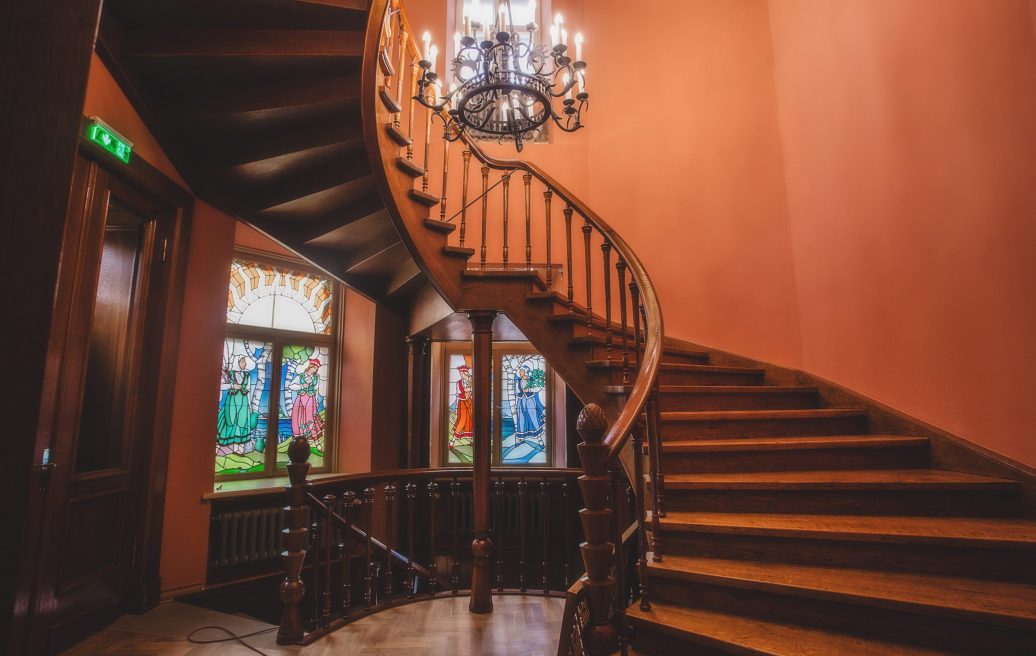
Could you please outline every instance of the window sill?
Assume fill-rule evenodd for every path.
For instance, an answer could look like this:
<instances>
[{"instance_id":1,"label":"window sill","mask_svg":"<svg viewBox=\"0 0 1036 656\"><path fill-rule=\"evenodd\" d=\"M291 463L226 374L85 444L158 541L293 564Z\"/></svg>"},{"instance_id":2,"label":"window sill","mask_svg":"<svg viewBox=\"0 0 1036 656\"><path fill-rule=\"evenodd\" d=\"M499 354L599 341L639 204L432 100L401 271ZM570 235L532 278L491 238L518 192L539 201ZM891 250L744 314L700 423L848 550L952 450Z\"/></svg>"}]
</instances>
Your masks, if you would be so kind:
<instances>
[{"instance_id":1,"label":"window sill","mask_svg":"<svg viewBox=\"0 0 1036 656\"><path fill-rule=\"evenodd\" d=\"M266 495L274 493L283 493L285 488L290 482L288 476L281 476L271 478L236 480L216 482L216 490L202 494L202 500L208 502L225 499ZM340 477L342 474L330 473L320 473L307 476L307 482L316 482L330 478Z\"/></svg>"}]
</instances>

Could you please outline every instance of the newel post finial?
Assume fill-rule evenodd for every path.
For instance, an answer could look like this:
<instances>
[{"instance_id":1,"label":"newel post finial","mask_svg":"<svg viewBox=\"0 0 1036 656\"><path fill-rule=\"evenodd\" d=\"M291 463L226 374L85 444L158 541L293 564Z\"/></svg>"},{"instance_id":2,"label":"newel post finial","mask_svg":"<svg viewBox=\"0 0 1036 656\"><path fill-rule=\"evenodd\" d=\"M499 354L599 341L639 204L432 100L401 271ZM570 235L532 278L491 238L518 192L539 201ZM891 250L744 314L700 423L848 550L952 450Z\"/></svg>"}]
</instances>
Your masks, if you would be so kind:
<instances>
[{"instance_id":1,"label":"newel post finial","mask_svg":"<svg viewBox=\"0 0 1036 656\"><path fill-rule=\"evenodd\" d=\"M579 481L586 507L579 512L586 540L580 547L586 571L582 581L587 590L590 609L590 625L584 633L587 652L592 656L601 656L613 653L618 645L618 635L612 620L611 604L615 582L611 574L614 546L610 539L612 532L612 510L609 504L610 477L606 465L609 447L603 443L608 427L607 416L599 405L591 403L584 407L577 420L577 430L583 441L577 448L585 471Z\"/></svg>"}]
</instances>

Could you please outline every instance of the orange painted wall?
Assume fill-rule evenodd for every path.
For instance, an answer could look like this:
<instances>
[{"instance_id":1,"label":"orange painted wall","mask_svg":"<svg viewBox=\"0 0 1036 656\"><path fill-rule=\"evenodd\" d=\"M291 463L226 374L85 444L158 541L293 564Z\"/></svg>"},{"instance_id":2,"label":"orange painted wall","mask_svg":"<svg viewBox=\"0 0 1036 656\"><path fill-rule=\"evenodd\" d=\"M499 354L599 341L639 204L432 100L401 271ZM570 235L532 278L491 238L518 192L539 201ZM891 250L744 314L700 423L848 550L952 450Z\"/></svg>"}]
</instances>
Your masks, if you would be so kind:
<instances>
[{"instance_id":1,"label":"orange painted wall","mask_svg":"<svg viewBox=\"0 0 1036 656\"><path fill-rule=\"evenodd\" d=\"M772 0L771 5L777 91L802 330L803 367L1009 456L1036 466L1036 418L1032 413L1031 373L1036 364L1036 257L1036 43L1031 0L906 2L895 0Z\"/></svg>"},{"instance_id":2,"label":"orange painted wall","mask_svg":"<svg viewBox=\"0 0 1036 656\"><path fill-rule=\"evenodd\" d=\"M139 156L183 187L187 186L168 158L98 56L95 52L92 57L83 112L84 116L96 116L100 118L133 143L133 150Z\"/></svg>"},{"instance_id":3,"label":"orange painted wall","mask_svg":"<svg viewBox=\"0 0 1036 656\"><path fill-rule=\"evenodd\" d=\"M227 278L234 246L235 220L199 200L195 205L181 331L181 351L179 356L172 422L160 573L163 590L174 591L200 585L205 581L210 505L202 502L201 495L213 489L213 428L216 424L221 352L226 319Z\"/></svg>"},{"instance_id":4,"label":"orange painted wall","mask_svg":"<svg viewBox=\"0 0 1036 656\"><path fill-rule=\"evenodd\" d=\"M592 106L588 119L590 204L625 237L646 264L662 303L667 334L793 366L801 363L801 347L783 174L767 4L764 0L641 0L634 11L624 0L594 0L592 12L588 3L586 55Z\"/></svg>"}]
</instances>

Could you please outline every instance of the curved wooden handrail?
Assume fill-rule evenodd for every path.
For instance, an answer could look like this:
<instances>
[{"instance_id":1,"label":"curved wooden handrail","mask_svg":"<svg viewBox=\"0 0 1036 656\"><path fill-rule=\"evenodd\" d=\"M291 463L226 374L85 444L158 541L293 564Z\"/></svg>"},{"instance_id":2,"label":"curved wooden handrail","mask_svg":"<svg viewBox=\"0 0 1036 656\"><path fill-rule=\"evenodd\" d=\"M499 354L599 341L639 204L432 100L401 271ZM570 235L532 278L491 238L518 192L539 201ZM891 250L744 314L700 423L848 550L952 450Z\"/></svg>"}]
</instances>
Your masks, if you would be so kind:
<instances>
[{"instance_id":1,"label":"curved wooden handrail","mask_svg":"<svg viewBox=\"0 0 1036 656\"><path fill-rule=\"evenodd\" d=\"M662 358L664 334L661 310L653 284L643 264L629 245L608 223L563 185L535 164L527 161L494 158L487 153L475 142L466 135L461 135L462 139L467 147L483 164L497 170L522 170L530 173L593 225L602 234L606 236L613 246L624 259L632 276L636 278L647 319L644 360L632 390L622 411L610 429L604 441L609 447L609 462L615 462L629 438L631 431L642 413L655 384Z\"/></svg>"},{"instance_id":2,"label":"curved wooden handrail","mask_svg":"<svg viewBox=\"0 0 1036 656\"><path fill-rule=\"evenodd\" d=\"M462 133L460 140L483 165L496 170L525 171L541 182L607 239L625 261L630 274L638 286L646 317L644 350L639 371L625 405L607 433L604 442L609 448L608 462L614 464L630 438L631 432L643 412L653 391L662 359L664 334L663 317L655 288L641 260L619 233L585 203L556 179L533 163L522 160L497 158L488 154L468 135ZM377 69L387 12L392 7L392 0L373 0L369 17L363 73L364 115L365 128L374 138L367 143L379 143L377 132L379 128L372 112L376 96ZM415 260L442 294L451 287L448 282L437 279L438 270L414 251ZM412 30L407 30L406 50L414 58L421 54ZM403 24L410 25L405 6L399 1L398 8ZM412 235L402 235L413 252L415 249ZM372 154L370 158L383 161L379 154ZM390 183L387 190L393 196Z\"/></svg>"}]
</instances>

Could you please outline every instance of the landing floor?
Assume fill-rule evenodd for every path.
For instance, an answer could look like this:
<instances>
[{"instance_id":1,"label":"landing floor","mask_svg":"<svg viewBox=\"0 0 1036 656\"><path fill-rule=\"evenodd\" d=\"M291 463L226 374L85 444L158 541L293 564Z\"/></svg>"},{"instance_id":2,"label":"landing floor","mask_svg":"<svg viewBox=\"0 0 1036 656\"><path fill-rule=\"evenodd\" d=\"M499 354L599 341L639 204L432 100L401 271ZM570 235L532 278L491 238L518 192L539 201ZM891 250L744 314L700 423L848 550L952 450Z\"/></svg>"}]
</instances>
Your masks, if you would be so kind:
<instances>
[{"instance_id":1,"label":"landing floor","mask_svg":"<svg viewBox=\"0 0 1036 656\"><path fill-rule=\"evenodd\" d=\"M556 654L564 603L562 598L500 596L494 598L495 610L492 615L472 615L467 611L468 598L462 597L420 602L385 611L355 622L314 644L304 648L276 646L275 630L245 639L248 644L270 656L316 656L350 654L369 656L440 656L446 654L462 656L552 656ZM200 645L188 643L185 636L196 628L209 625L222 626L240 635L271 628L269 624L248 618L221 613L172 601L139 616L128 615L70 650L62 656L128 655L166 656L254 656L255 652L235 642ZM197 640L228 637L220 631L207 630L194 635Z\"/></svg>"}]
</instances>

